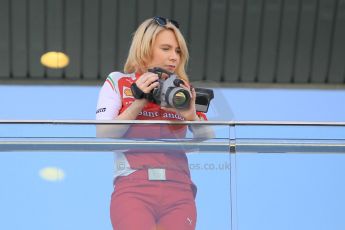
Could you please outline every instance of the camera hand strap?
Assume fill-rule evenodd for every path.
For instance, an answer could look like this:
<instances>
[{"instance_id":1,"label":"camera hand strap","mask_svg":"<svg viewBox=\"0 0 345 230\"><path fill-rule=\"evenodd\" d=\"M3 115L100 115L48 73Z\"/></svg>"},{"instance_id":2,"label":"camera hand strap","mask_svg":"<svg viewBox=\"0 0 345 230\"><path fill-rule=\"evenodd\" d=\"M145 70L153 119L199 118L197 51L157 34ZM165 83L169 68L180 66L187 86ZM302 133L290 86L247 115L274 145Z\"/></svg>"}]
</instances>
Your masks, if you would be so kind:
<instances>
[{"instance_id":1,"label":"camera hand strap","mask_svg":"<svg viewBox=\"0 0 345 230\"><path fill-rule=\"evenodd\" d=\"M131 90L134 97L134 98L139 99L145 98L145 93L135 84L137 83L133 83L131 86Z\"/></svg>"}]
</instances>

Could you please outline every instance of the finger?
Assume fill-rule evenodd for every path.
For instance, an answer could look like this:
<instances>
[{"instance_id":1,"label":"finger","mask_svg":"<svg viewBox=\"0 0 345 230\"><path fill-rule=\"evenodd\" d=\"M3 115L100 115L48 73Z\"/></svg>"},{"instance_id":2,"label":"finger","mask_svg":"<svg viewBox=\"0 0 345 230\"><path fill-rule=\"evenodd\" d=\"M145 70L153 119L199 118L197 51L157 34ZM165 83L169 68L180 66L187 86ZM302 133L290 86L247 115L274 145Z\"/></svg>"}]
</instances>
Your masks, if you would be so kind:
<instances>
[{"instance_id":1,"label":"finger","mask_svg":"<svg viewBox=\"0 0 345 230\"><path fill-rule=\"evenodd\" d=\"M184 89L189 91L189 88L184 85L185 84L181 84L178 86Z\"/></svg>"},{"instance_id":2,"label":"finger","mask_svg":"<svg viewBox=\"0 0 345 230\"><path fill-rule=\"evenodd\" d=\"M143 84L148 81L150 80L148 79L154 78L158 78L157 74L151 73L152 72L148 72L143 74L142 74L136 82L138 84Z\"/></svg>"},{"instance_id":3,"label":"finger","mask_svg":"<svg viewBox=\"0 0 345 230\"><path fill-rule=\"evenodd\" d=\"M181 79L183 82L183 84L180 84L181 87L184 86L188 88L190 88L190 86L189 82L185 81L186 80Z\"/></svg>"},{"instance_id":4,"label":"finger","mask_svg":"<svg viewBox=\"0 0 345 230\"><path fill-rule=\"evenodd\" d=\"M184 88L186 90L191 93L190 87L186 85L180 84L180 87Z\"/></svg>"},{"instance_id":5,"label":"finger","mask_svg":"<svg viewBox=\"0 0 345 230\"><path fill-rule=\"evenodd\" d=\"M151 92L150 91L149 87L150 87L147 83L143 83L141 84L137 84L138 88L145 93Z\"/></svg>"},{"instance_id":6,"label":"finger","mask_svg":"<svg viewBox=\"0 0 345 230\"><path fill-rule=\"evenodd\" d=\"M157 82L155 82L146 87L147 92L144 93L149 93L150 92L155 88L159 86L159 83Z\"/></svg>"},{"instance_id":7,"label":"finger","mask_svg":"<svg viewBox=\"0 0 345 230\"><path fill-rule=\"evenodd\" d=\"M192 98L194 102L196 99L196 93L195 88L192 87L191 91L192 95Z\"/></svg>"},{"instance_id":8,"label":"finger","mask_svg":"<svg viewBox=\"0 0 345 230\"><path fill-rule=\"evenodd\" d=\"M191 91L190 88L184 85L180 85L180 87L181 87L187 91L188 91L189 94L192 99L195 98L195 97Z\"/></svg>"},{"instance_id":9,"label":"finger","mask_svg":"<svg viewBox=\"0 0 345 230\"><path fill-rule=\"evenodd\" d=\"M158 80L159 78L157 74L154 74L150 76L146 79L145 83L147 83L149 85Z\"/></svg>"},{"instance_id":10,"label":"finger","mask_svg":"<svg viewBox=\"0 0 345 230\"><path fill-rule=\"evenodd\" d=\"M147 87L153 83L154 82L158 80L158 76L154 75L150 76L146 76L140 83L140 85L144 86L142 87Z\"/></svg>"},{"instance_id":11,"label":"finger","mask_svg":"<svg viewBox=\"0 0 345 230\"><path fill-rule=\"evenodd\" d=\"M154 82L158 80L158 78L157 74L151 73L146 73L142 75L141 75L139 79L136 82L137 85L139 89L143 91L145 93L147 93L155 87L157 87L156 83L154 86L150 87L152 84Z\"/></svg>"},{"instance_id":12,"label":"finger","mask_svg":"<svg viewBox=\"0 0 345 230\"><path fill-rule=\"evenodd\" d=\"M161 76L162 79L166 80L169 76L167 73L163 73Z\"/></svg>"}]
</instances>

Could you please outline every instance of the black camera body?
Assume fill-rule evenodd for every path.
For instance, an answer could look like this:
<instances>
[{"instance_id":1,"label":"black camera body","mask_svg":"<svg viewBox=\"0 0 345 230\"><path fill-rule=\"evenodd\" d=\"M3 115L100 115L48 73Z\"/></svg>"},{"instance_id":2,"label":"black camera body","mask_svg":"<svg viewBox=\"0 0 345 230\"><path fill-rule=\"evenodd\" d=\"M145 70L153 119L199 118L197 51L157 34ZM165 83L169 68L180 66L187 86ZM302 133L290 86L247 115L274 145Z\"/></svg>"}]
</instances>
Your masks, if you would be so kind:
<instances>
[{"instance_id":1,"label":"black camera body","mask_svg":"<svg viewBox=\"0 0 345 230\"><path fill-rule=\"evenodd\" d=\"M214 98L214 94L212 89L202 88L195 88L196 96L196 103L195 101L196 107L196 111L201 112L207 113L208 111L211 100Z\"/></svg>"},{"instance_id":2,"label":"black camera body","mask_svg":"<svg viewBox=\"0 0 345 230\"><path fill-rule=\"evenodd\" d=\"M154 67L156 68L148 69L148 71L157 74L159 78L158 80L159 86L155 88L149 93L145 94L137 87L135 83L131 85L131 89L135 98L145 98L163 107L171 108L184 109L188 109L190 105L191 95L189 91L179 85L184 84L184 83L178 76L168 71L158 67ZM207 112L209 107L210 102L214 97L213 90L204 88L195 88L196 96L196 111L201 112ZM162 75L165 74L165 76Z\"/></svg>"}]
</instances>

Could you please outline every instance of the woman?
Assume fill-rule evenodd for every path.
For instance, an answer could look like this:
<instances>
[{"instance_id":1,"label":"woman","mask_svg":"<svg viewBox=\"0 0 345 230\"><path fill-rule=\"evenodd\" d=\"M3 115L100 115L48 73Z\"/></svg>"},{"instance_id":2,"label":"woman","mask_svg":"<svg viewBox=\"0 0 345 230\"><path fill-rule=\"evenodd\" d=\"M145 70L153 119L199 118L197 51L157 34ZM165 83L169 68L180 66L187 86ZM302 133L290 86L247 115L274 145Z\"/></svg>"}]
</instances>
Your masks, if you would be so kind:
<instances>
[{"instance_id":1,"label":"woman","mask_svg":"<svg viewBox=\"0 0 345 230\"><path fill-rule=\"evenodd\" d=\"M205 115L195 111L195 90L191 89L185 69L189 55L185 40L180 32L178 22L161 17L154 17L143 22L135 32L123 73L119 72L114 72L109 75L100 92L96 114L97 120L170 120L193 121L206 120ZM196 186L191 182L187 158L184 151L139 150L130 150L116 154L116 168L114 182L114 190L111 201L111 219L114 230L172 230L195 229L196 221L196 211L195 202ZM154 67L159 67L175 74L183 80L184 84L179 85L190 92L191 100L189 108L181 110L170 108L163 108L145 98L134 98L131 87L135 83L138 89L147 95L158 85L158 75L147 70ZM104 137L151 138L183 138L186 134L186 127L182 125L177 126L137 125L131 127L125 126L120 127L104 126L97 127L97 136ZM200 134L204 137L209 136L211 132L204 130ZM194 133L197 129L191 129Z\"/></svg>"}]
</instances>

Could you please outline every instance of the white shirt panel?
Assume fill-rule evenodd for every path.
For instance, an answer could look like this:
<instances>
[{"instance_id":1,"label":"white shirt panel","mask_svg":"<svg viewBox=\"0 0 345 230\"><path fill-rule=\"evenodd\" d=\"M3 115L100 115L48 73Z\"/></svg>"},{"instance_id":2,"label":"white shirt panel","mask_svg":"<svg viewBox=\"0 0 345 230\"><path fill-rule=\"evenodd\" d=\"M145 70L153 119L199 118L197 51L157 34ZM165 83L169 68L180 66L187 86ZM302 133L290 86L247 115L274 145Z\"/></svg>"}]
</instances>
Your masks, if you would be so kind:
<instances>
[{"instance_id":1,"label":"white shirt panel","mask_svg":"<svg viewBox=\"0 0 345 230\"><path fill-rule=\"evenodd\" d=\"M118 72L114 72L109 75L108 78L111 78L112 81L111 83L109 81L105 81L100 91L97 105L96 114L96 120L112 120L116 118L117 117L122 106L121 95L119 94L118 81L119 77L124 74ZM112 82L114 83L114 90L112 87Z\"/></svg>"}]
</instances>

